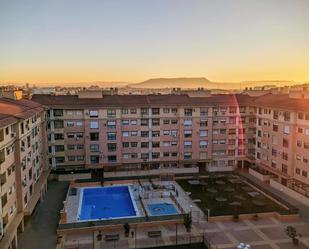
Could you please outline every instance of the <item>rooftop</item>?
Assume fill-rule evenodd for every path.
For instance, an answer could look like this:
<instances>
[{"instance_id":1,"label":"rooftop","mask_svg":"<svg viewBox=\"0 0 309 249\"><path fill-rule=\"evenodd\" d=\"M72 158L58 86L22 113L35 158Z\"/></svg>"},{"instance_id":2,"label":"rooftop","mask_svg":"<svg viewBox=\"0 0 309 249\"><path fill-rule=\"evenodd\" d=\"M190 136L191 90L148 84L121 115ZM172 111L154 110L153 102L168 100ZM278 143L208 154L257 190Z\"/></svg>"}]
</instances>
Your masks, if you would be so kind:
<instances>
[{"instance_id":1,"label":"rooftop","mask_svg":"<svg viewBox=\"0 0 309 249\"><path fill-rule=\"evenodd\" d=\"M185 94L181 95L177 94L155 95L119 95L105 96L102 98L78 98L78 95L57 95L59 96L52 95L36 94L32 96L32 100L36 101L44 105L50 106L56 108L71 108L76 109L76 108L99 107L131 106L157 106L164 105L187 106L202 105L211 105L215 104L224 106L227 105L250 105L255 98L248 95L240 94L225 94L213 95L209 97L190 97Z\"/></svg>"},{"instance_id":2,"label":"rooftop","mask_svg":"<svg viewBox=\"0 0 309 249\"><path fill-rule=\"evenodd\" d=\"M42 104L29 100L23 99L19 100L15 100L7 98L0 98L0 127L4 127L11 124L15 123L18 119L25 119L29 118L35 114L40 113L43 109L43 108Z\"/></svg>"}]
</instances>

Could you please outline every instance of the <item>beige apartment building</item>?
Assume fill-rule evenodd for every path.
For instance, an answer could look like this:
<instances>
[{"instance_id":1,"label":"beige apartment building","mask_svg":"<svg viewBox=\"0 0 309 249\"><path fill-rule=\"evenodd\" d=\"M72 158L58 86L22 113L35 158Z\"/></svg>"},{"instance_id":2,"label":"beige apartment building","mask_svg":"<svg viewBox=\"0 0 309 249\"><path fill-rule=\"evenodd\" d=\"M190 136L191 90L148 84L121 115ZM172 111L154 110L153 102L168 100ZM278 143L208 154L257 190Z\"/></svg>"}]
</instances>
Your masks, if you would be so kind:
<instances>
[{"instance_id":1,"label":"beige apartment building","mask_svg":"<svg viewBox=\"0 0 309 249\"><path fill-rule=\"evenodd\" d=\"M7 249L17 248L17 230L23 231L23 222L24 216L31 215L37 203L43 196L46 191L46 183L49 172L44 151L46 133L45 132L45 111L42 105L29 100L18 100L6 98L0 98L0 197L0 248Z\"/></svg>"},{"instance_id":2,"label":"beige apartment building","mask_svg":"<svg viewBox=\"0 0 309 249\"><path fill-rule=\"evenodd\" d=\"M289 190L292 189L300 194L297 199L303 199L303 203L308 203L309 193L309 94L300 90L299 92L291 92L290 95L285 94L275 95L269 94L258 98L254 101L257 107L257 124L256 147L256 165L261 169L265 170L265 174L271 175L270 185L284 191L294 197L297 195ZM307 198L302 198L303 195Z\"/></svg>"},{"instance_id":3,"label":"beige apartment building","mask_svg":"<svg viewBox=\"0 0 309 249\"><path fill-rule=\"evenodd\" d=\"M52 168L66 170L91 169L93 174L104 169L105 177L118 176L132 176L169 173L175 174L194 173L206 171L231 171L237 168L252 168L268 176L268 183L281 190L285 188L292 189L292 196L296 192L307 200L309 181L308 173L309 169L308 159L309 127L309 101L306 91L294 92L287 94L267 94L253 97L245 94L230 94L218 95L200 94L140 95L103 95L99 92L88 91L77 95L64 96L46 95L34 95L33 100L49 107L48 116L48 136L49 164Z\"/></svg>"},{"instance_id":4,"label":"beige apartment building","mask_svg":"<svg viewBox=\"0 0 309 249\"><path fill-rule=\"evenodd\" d=\"M32 99L49 107L48 116L48 135L49 163L53 168L70 170L87 168L94 169L104 169L106 177L116 175L120 176L129 175L168 173L195 173L199 171L230 171L238 167L248 166L254 158L255 152L255 116L256 108L250 105L254 98L246 95L217 95L206 97L182 95L122 95L102 96L96 92L92 95L88 92L85 94L66 96L34 95Z\"/></svg>"}]
</instances>

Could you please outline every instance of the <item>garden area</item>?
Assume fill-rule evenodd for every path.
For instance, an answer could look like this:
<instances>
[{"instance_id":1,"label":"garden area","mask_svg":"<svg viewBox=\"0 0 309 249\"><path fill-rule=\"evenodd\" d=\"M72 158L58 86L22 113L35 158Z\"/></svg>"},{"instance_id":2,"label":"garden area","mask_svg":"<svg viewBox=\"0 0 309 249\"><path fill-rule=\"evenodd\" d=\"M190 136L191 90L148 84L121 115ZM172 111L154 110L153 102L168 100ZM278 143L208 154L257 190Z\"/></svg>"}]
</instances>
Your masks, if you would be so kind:
<instances>
[{"instance_id":1,"label":"garden area","mask_svg":"<svg viewBox=\"0 0 309 249\"><path fill-rule=\"evenodd\" d=\"M187 179L177 180L178 183L190 197L203 211L206 215L209 208L211 216L233 215L244 214L255 214L267 212L273 212L275 211L281 214L288 214L290 210L288 210L269 198L252 187L240 178L239 176L231 174L211 174L193 179Z\"/></svg>"}]
</instances>

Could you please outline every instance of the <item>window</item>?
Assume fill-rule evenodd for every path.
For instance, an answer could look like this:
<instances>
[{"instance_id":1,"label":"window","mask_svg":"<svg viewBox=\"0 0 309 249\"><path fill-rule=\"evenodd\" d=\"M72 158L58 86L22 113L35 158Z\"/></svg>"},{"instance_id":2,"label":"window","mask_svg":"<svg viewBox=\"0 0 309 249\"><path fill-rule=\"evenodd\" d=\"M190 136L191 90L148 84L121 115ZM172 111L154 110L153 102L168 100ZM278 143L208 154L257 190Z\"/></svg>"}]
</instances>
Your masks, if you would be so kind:
<instances>
[{"instance_id":1,"label":"window","mask_svg":"<svg viewBox=\"0 0 309 249\"><path fill-rule=\"evenodd\" d=\"M165 136L170 135L170 131L168 130L163 130L163 135Z\"/></svg>"},{"instance_id":2,"label":"window","mask_svg":"<svg viewBox=\"0 0 309 249\"><path fill-rule=\"evenodd\" d=\"M122 134L123 137L129 137L129 132L127 131L123 131Z\"/></svg>"},{"instance_id":3,"label":"window","mask_svg":"<svg viewBox=\"0 0 309 249\"><path fill-rule=\"evenodd\" d=\"M206 130L200 130L200 137L207 137L208 135L208 131Z\"/></svg>"},{"instance_id":4,"label":"window","mask_svg":"<svg viewBox=\"0 0 309 249\"><path fill-rule=\"evenodd\" d=\"M107 146L109 152L113 152L117 150L117 144L115 143L108 143Z\"/></svg>"},{"instance_id":5,"label":"window","mask_svg":"<svg viewBox=\"0 0 309 249\"><path fill-rule=\"evenodd\" d=\"M160 157L160 152L152 152L152 159L159 159Z\"/></svg>"},{"instance_id":6,"label":"window","mask_svg":"<svg viewBox=\"0 0 309 249\"><path fill-rule=\"evenodd\" d=\"M71 110L69 110L66 112L68 116L72 116L73 115L73 111Z\"/></svg>"},{"instance_id":7,"label":"window","mask_svg":"<svg viewBox=\"0 0 309 249\"><path fill-rule=\"evenodd\" d=\"M187 138L191 138L192 136L192 131L190 130L185 130L184 133L184 137Z\"/></svg>"},{"instance_id":8,"label":"window","mask_svg":"<svg viewBox=\"0 0 309 249\"><path fill-rule=\"evenodd\" d=\"M200 148L207 148L208 144L208 141L200 141L199 146L200 144Z\"/></svg>"},{"instance_id":9,"label":"window","mask_svg":"<svg viewBox=\"0 0 309 249\"><path fill-rule=\"evenodd\" d=\"M130 114L136 114L137 113L137 109L135 108L131 108L130 110Z\"/></svg>"},{"instance_id":10,"label":"window","mask_svg":"<svg viewBox=\"0 0 309 249\"><path fill-rule=\"evenodd\" d=\"M152 115L159 115L160 113L160 108L152 108Z\"/></svg>"},{"instance_id":11,"label":"window","mask_svg":"<svg viewBox=\"0 0 309 249\"><path fill-rule=\"evenodd\" d=\"M122 120L122 125L129 125L129 120Z\"/></svg>"},{"instance_id":12,"label":"window","mask_svg":"<svg viewBox=\"0 0 309 249\"><path fill-rule=\"evenodd\" d=\"M192 141L184 141L184 148L192 148Z\"/></svg>"},{"instance_id":13,"label":"window","mask_svg":"<svg viewBox=\"0 0 309 249\"><path fill-rule=\"evenodd\" d=\"M159 126L160 124L160 119L152 119L152 126Z\"/></svg>"},{"instance_id":14,"label":"window","mask_svg":"<svg viewBox=\"0 0 309 249\"><path fill-rule=\"evenodd\" d=\"M154 142L152 142L152 147L155 148L159 148L160 146L160 142L156 141Z\"/></svg>"},{"instance_id":15,"label":"window","mask_svg":"<svg viewBox=\"0 0 309 249\"><path fill-rule=\"evenodd\" d=\"M208 108L200 108L200 116L207 116L208 114Z\"/></svg>"},{"instance_id":16,"label":"window","mask_svg":"<svg viewBox=\"0 0 309 249\"><path fill-rule=\"evenodd\" d=\"M84 149L84 145L82 144L77 144L76 147L77 151L78 150Z\"/></svg>"},{"instance_id":17,"label":"window","mask_svg":"<svg viewBox=\"0 0 309 249\"><path fill-rule=\"evenodd\" d=\"M148 137L149 135L149 131L141 131L141 137Z\"/></svg>"},{"instance_id":18,"label":"window","mask_svg":"<svg viewBox=\"0 0 309 249\"><path fill-rule=\"evenodd\" d=\"M63 110L61 109L54 109L53 112L55 117L59 117L63 116Z\"/></svg>"},{"instance_id":19,"label":"window","mask_svg":"<svg viewBox=\"0 0 309 249\"><path fill-rule=\"evenodd\" d=\"M200 152L200 159L203 159L201 160L206 159L207 159L207 152Z\"/></svg>"},{"instance_id":20,"label":"window","mask_svg":"<svg viewBox=\"0 0 309 249\"><path fill-rule=\"evenodd\" d=\"M97 155L94 155L90 156L90 163L93 164L98 164L99 162L99 156Z\"/></svg>"},{"instance_id":21,"label":"window","mask_svg":"<svg viewBox=\"0 0 309 249\"><path fill-rule=\"evenodd\" d=\"M116 140L116 132L108 132L107 135L107 140Z\"/></svg>"},{"instance_id":22,"label":"window","mask_svg":"<svg viewBox=\"0 0 309 249\"><path fill-rule=\"evenodd\" d=\"M138 142L131 142L130 144L132 148L134 148L138 146Z\"/></svg>"},{"instance_id":23,"label":"window","mask_svg":"<svg viewBox=\"0 0 309 249\"><path fill-rule=\"evenodd\" d=\"M83 122L81 121L76 121L76 126L80 127L83 126Z\"/></svg>"},{"instance_id":24,"label":"window","mask_svg":"<svg viewBox=\"0 0 309 249\"><path fill-rule=\"evenodd\" d=\"M74 122L72 121L68 121L67 123L67 127L73 127L74 126Z\"/></svg>"},{"instance_id":25,"label":"window","mask_svg":"<svg viewBox=\"0 0 309 249\"><path fill-rule=\"evenodd\" d=\"M138 131L131 131L131 136L137 136L138 135Z\"/></svg>"},{"instance_id":26,"label":"window","mask_svg":"<svg viewBox=\"0 0 309 249\"><path fill-rule=\"evenodd\" d=\"M152 131L152 137L159 137L160 135L160 131Z\"/></svg>"},{"instance_id":27,"label":"window","mask_svg":"<svg viewBox=\"0 0 309 249\"><path fill-rule=\"evenodd\" d=\"M129 142L123 142L122 145L123 148L129 148L130 144Z\"/></svg>"},{"instance_id":28,"label":"window","mask_svg":"<svg viewBox=\"0 0 309 249\"><path fill-rule=\"evenodd\" d=\"M54 128L59 129L63 128L64 126L63 124L63 120L55 120L54 123Z\"/></svg>"},{"instance_id":29,"label":"window","mask_svg":"<svg viewBox=\"0 0 309 249\"><path fill-rule=\"evenodd\" d=\"M168 119L164 119L163 122L164 125L166 125L170 124L170 120Z\"/></svg>"},{"instance_id":30,"label":"window","mask_svg":"<svg viewBox=\"0 0 309 249\"><path fill-rule=\"evenodd\" d=\"M95 133L90 133L90 140L93 141L98 141L99 139L99 133L97 132Z\"/></svg>"},{"instance_id":31,"label":"window","mask_svg":"<svg viewBox=\"0 0 309 249\"><path fill-rule=\"evenodd\" d=\"M55 145L55 152L60 152L64 151L64 145Z\"/></svg>"},{"instance_id":32,"label":"window","mask_svg":"<svg viewBox=\"0 0 309 249\"><path fill-rule=\"evenodd\" d=\"M171 119L171 124L175 124L174 125L178 123L178 120L176 119Z\"/></svg>"},{"instance_id":33,"label":"window","mask_svg":"<svg viewBox=\"0 0 309 249\"><path fill-rule=\"evenodd\" d=\"M123 108L121 112L123 113L121 114L128 114L129 111L128 108Z\"/></svg>"},{"instance_id":34,"label":"window","mask_svg":"<svg viewBox=\"0 0 309 249\"><path fill-rule=\"evenodd\" d=\"M113 155L111 156L107 156L107 161L111 163L118 161L117 160L117 156Z\"/></svg>"},{"instance_id":35,"label":"window","mask_svg":"<svg viewBox=\"0 0 309 249\"><path fill-rule=\"evenodd\" d=\"M184 152L184 160L188 160L192 159L192 153L190 152Z\"/></svg>"},{"instance_id":36,"label":"window","mask_svg":"<svg viewBox=\"0 0 309 249\"><path fill-rule=\"evenodd\" d=\"M75 149L75 145L73 144L69 144L68 146L67 144L67 149L70 150L74 150Z\"/></svg>"},{"instance_id":37,"label":"window","mask_svg":"<svg viewBox=\"0 0 309 249\"><path fill-rule=\"evenodd\" d=\"M141 148L148 148L149 147L149 143L147 142L141 142Z\"/></svg>"},{"instance_id":38,"label":"window","mask_svg":"<svg viewBox=\"0 0 309 249\"><path fill-rule=\"evenodd\" d=\"M141 126L148 126L148 119L141 119Z\"/></svg>"},{"instance_id":39,"label":"window","mask_svg":"<svg viewBox=\"0 0 309 249\"><path fill-rule=\"evenodd\" d=\"M137 120L131 120L130 124L131 122L131 125L137 125Z\"/></svg>"},{"instance_id":40,"label":"window","mask_svg":"<svg viewBox=\"0 0 309 249\"><path fill-rule=\"evenodd\" d=\"M285 125L284 128L284 134L290 134L290 126Z\"/></svg>"},{"instance_id":41,"label":"window","mask_svg":"<svg viewBox=\"0 0 309 249\"><path fill-rule=\"evenodd\" d=\"M289 146L289 144L288 139L284 138L283 139L283 147L288 148Z\"/></svg>"},{"instance_id":42,"label":"window","mask_svg":"<svg viewBox=\"0 0 309 249\"><path fill-rule=\"evenodd\" d=\"M75 156L68 156L68 161L75 161Z\"/></svg>"},{"instance_id":43,"label":"window","mask_svg":"<svg viewBox=\"0 0 309 249\"><path fill-rule=\"evenodd\" d=\"M107 128L111 129L115 129L116 127L116 121L114 120L108 120L106 124L107 126Z\"/></svg>"},{"instance_id":44,"label":"window","mask_svg":"<svg viewBox=\"0 0 309 249\"><path fill-rule=\"evenodd\" d=\"M89 114L90 118L97 118L98 116L98 111L96 110L90 110Z\"/></svg>"},{"instance_id":45,"label":"window","mask_svg":"<svg viewBox=\"0 0 309 249\"><path fill-rule=\"evenodd\" d=\"M184 126L192 126L192 120L190 119L185 119L184 122Z\"/></svg>"},{"instance_id":46,"label":"window","mask_svg":"<svg viewBox=\"0 0 309 249\"><path fill-rule=\"evenodd\" d=\"M229 107L229 113L232 114L236 114L237 111L237 107Z\"/></svg>"},{"instance_id":47,"label":"window","mask_svg":"<svg viewBox=\"0 0 309 249\"><path fill-rule=\"evenodd\" d=\"M90 121L90 129L98 129L99 127L99 122L97 121Z\"/></svg>"},{"instance_id":48,"label":"window","mask_svg":"<svg viewBox=\"0 0 309 249\"><path fill-rule=\"evenodd\" d=\"M208 125L208 121L205 119L201 119L200 122L200 127L206 127Z\"/></svg>"},{"instance_id":49,"label":"window","mask_svg":"<svg viewBox=\"0 0 309 249\"><path fill-rule=\"evenodd\" d=\"M90 144L90 151L93 152L99 152L99 144Z\"/></svg>"},{"instance_id":50,"label":"window","mask_svg":"<svg viewBox=\"0 0 309 249\"><path fill-rule=\"evenodd\" d=\"M168 108L163 108L163 113L170 113L170 109Z\"/></svg>"},{"instance_id":51,"label":"window","mask_svg":"<svg viewBox=\"0 0 309 249\"><path fill-rule=\"evenodd\" d=\"M192 116L192 114L193 110L190 108L185 108L184 111L184 115L187 116Z\"/></svg>"},{"instance_id":52,"label":"window","mask_svg":"<svg viewBox=\"0 0 309 249\"><path fill-rule=\"evenodd\" d=\"M298 113L298 119L302 120L303 118L304 120L304 113Z\"/></svg>"},{"instance_id":53,"label":"window","mask_svg":"<svg viewBox=\"0 0 309 249\"><path fill-rule=\"evenodd\" d=\"M112 118L116 117L116 110L114 109L107 109L107 117L111 117Z\"/></svg>"},{"instance_id":54,"label":"window","mask_svg":"<svg viewBox=\"0 0 309 249\"><path fill-rule=\"evenodd\" d=\"M62 133L55 133L54 135L54 139L57 140L63 140L64 138L64 134ZM73 136L74 138L74 135Z\"/></svg>"},{"instance_id":55,"label":"window","mask_svg":"<svg viewBox=\"0 0 309 249\"><path fill-rule=\"evenodd\" d=\"M146 108L141 108L141 115L148 115L148 110L150 109Z\"/></svg>"}]
</instances>

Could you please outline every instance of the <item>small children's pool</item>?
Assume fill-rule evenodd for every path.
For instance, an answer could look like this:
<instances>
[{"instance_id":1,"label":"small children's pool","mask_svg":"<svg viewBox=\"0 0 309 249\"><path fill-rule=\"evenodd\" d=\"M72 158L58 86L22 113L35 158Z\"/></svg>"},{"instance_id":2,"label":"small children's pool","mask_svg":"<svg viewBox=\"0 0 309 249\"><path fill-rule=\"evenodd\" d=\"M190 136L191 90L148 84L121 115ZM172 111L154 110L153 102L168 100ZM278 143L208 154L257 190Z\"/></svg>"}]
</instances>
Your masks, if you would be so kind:
<instances>
[{"instance_id":1,"label":"small children's pool","mask_svg":"<svg viewBox=\"0 0 309 249\"><path fill-rule=\"evenodd\" d=\"M130 190L128 186L113 186L111 187L104 187L88 188L84 188L82 192L81 201L79 209L79 220L83 221L88 220L112 219L119 218L137 217L137 209L133 199L131 196Z\"/></svg>"},{"instance_id":2,"label":"small children's pool","mask_svg":"<svg viewBox=\"0 0 309 249\"><path fill-rule=\"evenodd\" d=\"M156 203L154 204L148 204L148 208L152 216L169 215L178 214L178 212L173 204L169 203Z\"/></svg>"}]
</instances>

